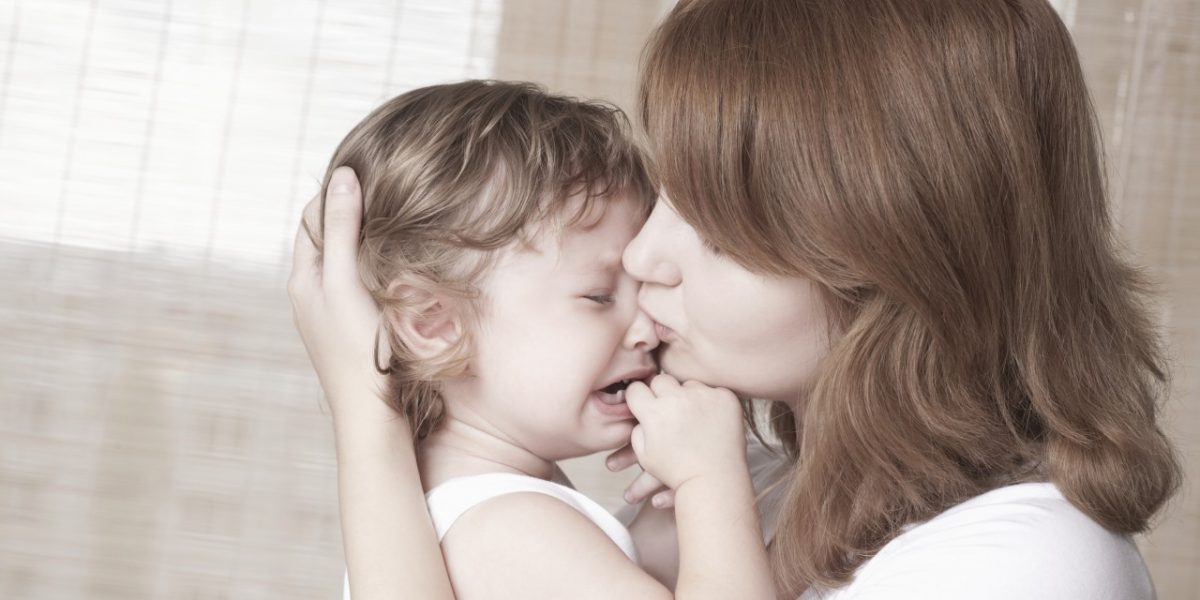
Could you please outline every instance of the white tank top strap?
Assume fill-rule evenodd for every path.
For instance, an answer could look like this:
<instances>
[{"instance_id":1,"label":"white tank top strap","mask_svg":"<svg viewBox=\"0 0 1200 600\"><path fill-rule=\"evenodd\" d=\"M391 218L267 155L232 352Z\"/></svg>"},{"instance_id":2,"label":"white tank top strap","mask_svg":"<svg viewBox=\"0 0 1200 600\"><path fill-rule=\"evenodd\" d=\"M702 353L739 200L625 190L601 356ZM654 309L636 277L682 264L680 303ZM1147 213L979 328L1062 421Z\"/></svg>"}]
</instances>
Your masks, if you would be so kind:
<instances>
[{"instance_id":1,"label":"white tank top strap","mask_svg":"<svg viewBox=\"0 0 1200 600\"><path fill-rule=\"evenodd\" d=\"M632 560L636 563L638 559L630 532L615 517L593 500L578 491L557 483L529 476L509 473L490 473L480 475L460 477L448 480L426 493L426 503L439 539L443 538L459 517L472 508L490 499L511 493L534 492L557 498L588 518L597 526Z\"/></svg>"}]
</instances>

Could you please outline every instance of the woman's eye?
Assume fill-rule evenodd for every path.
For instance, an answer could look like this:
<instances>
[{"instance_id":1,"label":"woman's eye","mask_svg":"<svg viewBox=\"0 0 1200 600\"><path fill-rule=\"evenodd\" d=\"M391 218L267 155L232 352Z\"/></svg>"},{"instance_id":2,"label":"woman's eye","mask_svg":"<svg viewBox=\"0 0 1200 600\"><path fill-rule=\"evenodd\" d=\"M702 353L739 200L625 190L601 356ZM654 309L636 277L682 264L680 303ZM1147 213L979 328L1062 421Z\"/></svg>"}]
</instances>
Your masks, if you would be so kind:
<instances>
[{"instance_id":1,"label":"woman's eye","mask_svg":"<svg viewBox=\"0 0 1200 600\"><path fill-rule=\"evenodd\" d=\"M606 305L610 304L614 302L614 296L610 293L605 294L601 294L589 295L585 296L585 298L592 301L602 305Z\"/></svg>"},{"instance_id":2,"label":"woman's eye","mask_svg":"<svg viewBox=\"0 0 1200 600\"><path fill-rule=\"evenodd\" d=\"M707 251L714 255L719 256L723 254L722 251L706 239L701 238L702 245Z\"/></svg>"}]
</instances>

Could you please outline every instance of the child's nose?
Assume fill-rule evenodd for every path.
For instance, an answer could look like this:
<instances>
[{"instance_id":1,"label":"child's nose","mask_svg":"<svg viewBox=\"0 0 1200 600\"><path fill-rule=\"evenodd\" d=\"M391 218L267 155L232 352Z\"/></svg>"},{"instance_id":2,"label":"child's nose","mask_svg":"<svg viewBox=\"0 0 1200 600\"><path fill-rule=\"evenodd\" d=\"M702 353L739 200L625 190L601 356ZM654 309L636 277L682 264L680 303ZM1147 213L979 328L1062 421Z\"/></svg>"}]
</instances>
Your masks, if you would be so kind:
<instances>
[{"instance_id":1,"label":"child's nose","mask_svg":"<svg viewBox=\"0 0 1200 600\"><path fill-rule=\"evenodd\" d=\"M631 350L647 352L653 350L658 346L660 341L656 334L653 321L644 311L638 309L632 323L625 334L624 347Z\"/></svg>"}]
</instances>

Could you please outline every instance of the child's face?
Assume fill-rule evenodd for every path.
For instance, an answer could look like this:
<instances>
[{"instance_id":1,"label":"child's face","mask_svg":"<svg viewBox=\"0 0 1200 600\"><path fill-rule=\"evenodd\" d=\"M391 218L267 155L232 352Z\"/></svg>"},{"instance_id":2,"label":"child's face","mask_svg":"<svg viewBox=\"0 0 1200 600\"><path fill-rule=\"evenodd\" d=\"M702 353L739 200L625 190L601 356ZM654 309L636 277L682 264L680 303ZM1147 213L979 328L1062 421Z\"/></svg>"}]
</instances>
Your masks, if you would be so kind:
<instances>
[{"instance_id":1,"label":"child's face","mask_svg":"<svg viewBox=\"0 0 1200 600\"><path fill-rule=\"evenodd\" d=\"M623 401L623 390L614 394L612 384L628 379L645 379L656 372L651 352L658 344L651 321L637 308L638 283L622 270L622 251L644 222L635 200L618 194L596 207L604 212L593 227L545 227L533 240L534 249L506 248L482 283L482 314L474 340L476 351L470 368L473 375L461 406L448 406L448 411L460 410L459 418L467 418L542 458L552 460L588 454L626 444L635 422Z\"/></svg>"}]
</instances>

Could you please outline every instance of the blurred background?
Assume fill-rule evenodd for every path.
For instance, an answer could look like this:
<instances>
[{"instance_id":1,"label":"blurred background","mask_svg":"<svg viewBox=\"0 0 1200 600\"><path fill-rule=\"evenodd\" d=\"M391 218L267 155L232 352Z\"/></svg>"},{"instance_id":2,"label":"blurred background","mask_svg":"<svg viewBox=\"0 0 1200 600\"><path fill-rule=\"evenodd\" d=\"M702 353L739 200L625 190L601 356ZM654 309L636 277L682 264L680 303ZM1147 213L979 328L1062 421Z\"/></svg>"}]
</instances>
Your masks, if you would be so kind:
<instances>
[{"instance_id":1,"label":"blurred background","mask_svg":"<svg viewBox=\"0 0 1200 600\"><path fill-rule=\"evenodd\" d=\"M651 28L672 2L662 0L0 0L0 598L339 598L343 573L330 418L292 323L285 287L299 211L315 191L336 142L377 103L414 87L469 77L533 80L576 95L607 98L631 111L638 55ZM1054 3L1075 36L1104 128L1116 214L1125 240L1162 285L1162 318L1175 362L1175 384L1165 420L1186 462L1188 484L1150 535L1138 538L1163 600L1200 599L1200 396L1196 366L1200 357L1200 80L1200 0L1059 0ZM581 489L614 509L628 476L607 474L595 458L565 465Z\"/></svg>"}]
</instances>

